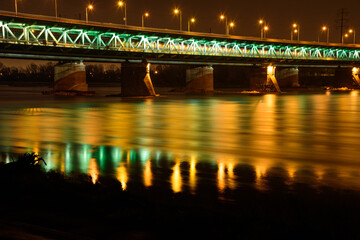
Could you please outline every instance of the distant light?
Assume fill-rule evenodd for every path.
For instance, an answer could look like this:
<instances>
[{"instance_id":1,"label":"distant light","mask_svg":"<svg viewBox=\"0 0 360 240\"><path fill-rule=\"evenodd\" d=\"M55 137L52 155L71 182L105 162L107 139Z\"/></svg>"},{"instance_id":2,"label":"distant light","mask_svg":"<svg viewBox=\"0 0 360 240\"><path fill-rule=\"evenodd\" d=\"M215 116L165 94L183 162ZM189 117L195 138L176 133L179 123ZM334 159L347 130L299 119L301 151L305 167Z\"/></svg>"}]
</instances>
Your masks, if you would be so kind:
<instances>
[{"instance_id":1,"label":"distant light","mask_svg":"<svg viewBox=\"0 0 360 240\"><path fill-rule=\"evenodd\" d=\"M352 33L353 31L353 29L351 29L350 28L349 33Z\"/></svg>"},{"instance_id":2,"label":"distant light","mask_svg":"<svg viewBox=\"0 0 360 240\"><path fill-rule=\"evenodd\" d=\"M299 31L296 29L293 31L296 33Z\"/></svg>"},{"instance_id":3,"label":"distant light","mask_svg":"<svg viewBox=\"0 0 360 240\"><path fill-rule=\"evenodd\" d=\"M269 29L268 25L267 27L266 25L264 28L265 31L268 31Z\"/></svg>"},{"instance_id":4,"label":"distant light","mask_svg":"<svg viewBox=\"0 0 360 240\"><path fill-rule=\"evenodd\" d=\"M191 18L191 22L194 23L196 21L195 18Z\"/></svg>"},{"instance_id":5,"label":"distant light","mask_svg":"<svg viewBox=\"0 0 360 240\"><path fill-rule=\"evenodd\" d=\"M349 35L347 34L343 35L347 38Z\"/></svg>"},{"instance_id":6,"label":"distant light","mask_svg":"<svg viewBox=\"0 0 360 240\"><path fill-rule=\"evenodd\" d=\"M234 27L235 26L234 22L231 22L229 25L230 27Z\"/></svg>"},{"instance_id":7,"label":"distant light","mask_svg":"<svg viewBox=\"0 0 360 240\"><path fill-rule=\"evenodd\" d=\"M259 20L259 24L263 24L263 20Z\"/></svg>"},{"instance_id":8,"label":"distant light","mask_svg":"<svg viewBox=\"0 0 360 240\"><path fill-rule=\"evenodd\" d=\"M124 2L123 1L119 1L118 4L118 6L122 7L124 4Z\"/></svg>"},{"instance_id":9,"label":"distant light","mask_svg":"<svg viewBox=\"0 0 360 240\"><path fill-rule=\"evenodd\" d=\"M174 14L178 14L180 11L180 10L176 8L175 10L174 8Z\"/></svg>"},{"instance_id":10,"label":"distant light","mask_svg":"<svg viewBox=\"0 0 360 240\"><path fill-rule=\"evenodd\" d=\"M327 29L326 25L325 27L324 25L322 28L323 31L326 31Z\"/></svg>"},{"instance_id":11,"label":"distant light","mask_svg":"<svg viewBox=\"0 0 360 240\"><path fill-rule=\"evenodd\" d=\"M268 66L267 69L267 73L268 75L272 75L275 74L275 67L271 66Z\"/></svg>"},{"instance_id":12,"label":"distant light","mask_svg":"<svg viewBox=\"0 0 360 240\"><path fill-rule=\"evenodd\" d=\"M94 8L93 5L89 4L88 7L89 10L92 10Z\"/></svg>"},{"instance_id":13,"label":"distant light","mask_svg":"<svg viewBox=\"0 0 360 240\"><path fill-rule=\"evenodd\" d=\"M158 74L158 71L156 70L155 69L154 74Z\"/></svg>"},{"instance_id":14,"label":"distant light","mask_svg":"<svg viewBox=\"0 0 360 240\"><path fill-rule=\"evenodd\" d=\"M295 28L298 26L295 22L293 25L294 29Z\"/></svg>"},{"instance_id":15,"label":"distant light","mask_svg":"<svg viewBox=\"0 0 360 240\"><path fill-rule=\"evenodd\" d=\"M149 13L147 12L145 12L144 16L147 17L149 16Z\"/></svg>"},{"instance_id":16,"label":"distant light","mask_svg":"<svg viewBox=\"0 0 360 240\"><path fill-rule=\"evenodd\" d=\"M225 17L226 16L222 15L220 17L221 20L225 19Z\"/></svg>"}]
</instances>

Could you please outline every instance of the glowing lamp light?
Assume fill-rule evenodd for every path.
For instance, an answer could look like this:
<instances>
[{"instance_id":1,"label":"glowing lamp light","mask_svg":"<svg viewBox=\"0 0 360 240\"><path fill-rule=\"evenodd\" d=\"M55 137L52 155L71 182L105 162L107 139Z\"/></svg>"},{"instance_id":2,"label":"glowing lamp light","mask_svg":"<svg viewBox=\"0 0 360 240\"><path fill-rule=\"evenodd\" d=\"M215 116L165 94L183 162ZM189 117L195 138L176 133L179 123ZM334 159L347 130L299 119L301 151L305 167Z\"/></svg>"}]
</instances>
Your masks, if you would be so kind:
<instances>
[{"instance_id":1,"label":"glowing lamp light","mask_svg":"<svg viewBox=\"0 0 360 240\"><path fill-rule=\"evenodd\" d=\"M191 18L190 22L191 21L193 23L196 21L195 18Z\"/></svg>"},{"instance_id":2,"label":"glowing lamp light","mask_svg":"<svg viewBox=\"0 0 360 240\"><path fill-rule=\"evenodd\" d=\"M224 20L225 18L224 14L223 16L222 14L220 17L221 20Z\"/></svg>"},{"instance_id":3,"label":"glowing lamp light","mask_svg":"<svg viewBox=\"0 0 360 240\"><path fill-rule=\"evenodd\" d=\"M88 9L91 10L93 10L94 6L93 8L93 5L89 4L91 5L88 5Z\"/></svg>"},{"instance_id":4,"label":"glowing lamp light","mask_svg":"<svg viewBox=\"0 0 360 240\"><path fill-rule=\"evenodd\" d=\"M299 31L296 29L293 31L296 33Z\"/></svg>"},{"instance_id":5,"label":"glowing lamp light","mask_svg":"<svg viewBox=\"0 0 360 240\"><path fill-rule=\"evenodd\" d=\"M147 12L143 15L146 17L150 16L149 15L149 13Z\"/></svg>"},{"instance_id":6,"label":"glowing lamp light","mask_svg":"<svg viewBox=\"0 0 360 240\"><path fill-rule=\"evenodd\" d=\"M230 27L234 27L235 25L232 21L229 25Z\"/></svg>"},{"instance_id":7,"label":"glowing lamp light","mask_svg":"<svg viewBox=\"0 0 360 240\"><path fill-rule=\"evenodd\" d=\"M259 20L259 24L263 24L263 20Z\"/></svg>"},{"instance_id":8,"label":"glowing lamp light","mask_svg":"<svg viewBox=\"0 0 360 240\"><path fill-rule=\"evenodd\" d=\"M326 31L327 29L326 25L325 27L324 25L322 28L323 31Z\"/></svg>"},{"instance_id":9,"label":"glowing lamp light","mask_svg":"<svg viewBox=\"0 0 360 240\"><path fill-rule=\"evenodd\" d=\"M264 28L265 31L268 31L269 29L268 25L267 27L266 25Z\"/></svg>"},{"instance_id":10,"label":"glowing lamp light","mask_svg":"<svg viewBox=\"0 0 360 240\"><path fill-rule=\"evenodd\" d=\"M179 13L179 9L174 9L174 14L178 14Z\"/></svg>"},{"instance_id":11,"label":"glowing lamp light","mask_svg":"<svg viewBox=\"0 0 360 240\"><path fill-rule=\"evenodd\" d=\"M293 28L296 28L297 26L297 24L295 22L293 25Z\"/></svg>"},{"instance_id":12,"label":"glowing lamp light","mask_svg":"<svg viewBox=\"0 0 360 240\"><path fill-rule=\"evenodd\" d=\"M349 35L347 34L346 34L344 35L346 39Z\"/></svg>"},{"instance_id":13,"label":"glowing lamp light","mask_svg":"<svg viewBox=\"0 0 360 240\"><path fill-rule=\"evenodd\" d=\"M353 66L352 73L357 75L358 73L359 75L359 68L358 67L354 67Z\"/></svg>"},{"instance_id":14,"label":"glowing lamp light","mask_svg":"<svg viewBox=\"0 0 360 240\"><path fill-rule=\"evenodd\" d=\"M267 69L267 74L270 75L274 75L275 73L275 68L277 67L272 66L268 66Z\"/></svg>"},{"instance_id":15,"label":"glowing lamp light","mask_svg":"<svg viewBox=\"0 0 360 240\"><path fill-rule=\"evenodd\" d=\"M123 1L119 1L118 4L118 6L122 7L124 4L124 2Z\"/></svg>"},{"instance_id":16,"label":"glowing lamp light","mask_svg":"<svg viewBox=\"0 0 360 240\"><path fill-rule=\"evenodd\" d=\"M349 33L353 33L353 30L351 29L350 28Z\"/></svg>"}]
</instances>

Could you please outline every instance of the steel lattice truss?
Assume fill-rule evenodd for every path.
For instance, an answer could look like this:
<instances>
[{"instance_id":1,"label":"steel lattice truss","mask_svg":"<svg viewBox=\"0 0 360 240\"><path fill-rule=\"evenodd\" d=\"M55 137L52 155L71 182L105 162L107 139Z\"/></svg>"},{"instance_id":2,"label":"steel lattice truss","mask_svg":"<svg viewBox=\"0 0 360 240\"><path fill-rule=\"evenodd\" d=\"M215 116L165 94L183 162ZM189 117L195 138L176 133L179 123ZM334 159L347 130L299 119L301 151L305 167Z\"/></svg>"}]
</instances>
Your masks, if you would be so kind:
<instances>
[{"instance_id":1,"label":"steel lattice truss","mask_svg":"<svg viewBox=\"0 0 360 240\"><path fill-rule=\"evenodd\" d=\"M77 28L48 26L42 25L30 25L23 23L19 23L0 21L0 42L11 44L19 44L43 46L51 46L63 48L75 48L118 51L170 54L216 56L258 58L295 59L324 60L360 61L359 53L360 49L329 46L315 46L290 44L272 43L267 42L259 43L247 41L231 40L232 39L224 40L198 39L193 36L175 37L165 37L148 34L146 35L140 33L136 34L116 32L111 32L88 30Z\"/></svg>"}]
</instances>

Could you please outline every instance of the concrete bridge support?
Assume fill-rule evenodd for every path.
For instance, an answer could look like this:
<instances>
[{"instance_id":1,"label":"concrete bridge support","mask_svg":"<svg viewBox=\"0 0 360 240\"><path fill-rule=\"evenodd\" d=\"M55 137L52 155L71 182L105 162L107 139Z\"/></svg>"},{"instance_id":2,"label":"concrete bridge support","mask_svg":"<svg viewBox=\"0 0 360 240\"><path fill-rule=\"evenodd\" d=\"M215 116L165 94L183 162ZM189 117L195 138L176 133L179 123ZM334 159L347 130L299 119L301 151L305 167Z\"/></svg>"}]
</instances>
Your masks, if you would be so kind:
<instances>
[{"instance_id":1,"label":"concrete bridge support","mask_svg":"<svg viewBox=\"0 0 360 240\"><path fill-rule=\"evenodd\" d=\"M335 79L337 87L346 87L351 88L356 87L360 87L359 70L360 69L356 67L350 68L340 68L340 67L335 70Z\"/></svg>"},{"instance_id":2,"label":"concrete bridge support","mask_svg":"<svg viewBox=\"0 0 360 240\"><path fill-rule=\"evenodd\" d=\"M281 91L279 85L275 76L275 73L276 67L269 65L271 66L265 67L253 67L253 68L250 72L250 88L254 90L269 92L279 92Z\"/></svg>"},{"instance_id":3,"label":"concrete bridge support","mask_svg":"<svg viewBox=\"0 0 360 240\"><path fill-rule=\"evenodd\" d=\"M296 67L290 67L288 68L277 68L276 71L275 75L279 85L282 88L295 88L300 86L299 81L299 69Z\"/></svg>"},{"instance_id":4,"label":"concrete bridge support","mask_svg":"<svg viewBox=\"0 0 360 240\"><path fill-rule=\"evenodd\" d=\"M213 68L210 66L202 66L204 67L199 67L188 69L186 71L186 85L185 92L187 93L198 94L202 94L211 93L215 90L214 89Z\"/></svg>"},{"instance_id":5,"label":"concrete bridge support","mask_svg":"<svg viewBox=\"0 0 360 240\"><path fill-rule=\"evenodd\" d=\"M150 63L145 62L139 63L134 63L126 62L121 64L121 95L126 97L145 96L156 96L156 95L150 76Z\"/></svg>"},{"instance_id":6,"label":"concrete bridge support","mask_svg":"<svg viewBox=\"0 0 360 240\"><path fill-rule=\"evenodd\" d=\"M71 91L84 92L88 91L88 86L86 82L86 74L85 65L81 62L67 62L65 63L60 63L55 66L54 71L55 69L54 78L54 91Z\"/></svg>"}]
</instances>

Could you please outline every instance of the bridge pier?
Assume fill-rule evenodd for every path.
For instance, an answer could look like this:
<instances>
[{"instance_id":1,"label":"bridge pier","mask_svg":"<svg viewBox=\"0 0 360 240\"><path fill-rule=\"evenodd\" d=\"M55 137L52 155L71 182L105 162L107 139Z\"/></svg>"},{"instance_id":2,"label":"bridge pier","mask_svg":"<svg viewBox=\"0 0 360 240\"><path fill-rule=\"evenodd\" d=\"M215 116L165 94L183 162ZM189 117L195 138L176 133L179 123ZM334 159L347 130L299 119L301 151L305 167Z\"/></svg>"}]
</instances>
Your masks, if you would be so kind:
<instances>
[{"instance_id":1,"label":"bridge pier","mask_svg":"<svg viewBox=\"0 0 360 240\"><path fill-rule=\"evenodd\" d=\"M299 69L296 67L291 67L287 68L277 68L276 71L276 78L280 87L283 88L291 88L298 87L300 86L299 81Z\"/></svg>"},{"instance_id":2,"label":"bridge pier","mask_svg":"<svg viewBox=\"0 0 360 240\"><path fill-rule=\"evenodd\" d=\"M121 64L121 95L126 97L145 96L156 96L156 95L150 76L150 63L145 62L139 63L135 63L125 62Z\"/></svg>"},{"instance_id":3,"label":"bridge pier","mask_svg":"<svg viewBox=\"0 0 360 240\"><path fill-rule=\"evenodd\" d=\"M250 88L254 90L269 92L279 92L281 91L279 85L275 76L276 67L275 67L271 65L267 67L253 67L251 71L250 72Z\"/></svg>"},{"instance_id":4,"label":"bridge pier","mask_svg":"<svg viewBox=\"0 0 360 240\"><path fill-rule=\"evenodd\" d=\"M62 91L67 92L65 91L88 92L88 86L86 82L86 74L85 65L81 62L66 62L64 63L60 62L59 64L55 65L54 70L54 91L57 92Z\"/></svg>"},{"instance_id":5,"label":"bridge pier","mask_svg":"<svg viewBox=\"0 0 360 240\"><path fill-rule=\"evenodd\" d=\"M346 87L351 88L356 87L360 87L359 70L360 69L356 67L350 68L340 68L340 67L335 70L335 78L337 87Z\"/></svg>"},{"instance_id":6,"label":"bridge pier","mask_svg":"<svg viewBox=\"0 0 360 240\"><path fill-rule=\"evenodd\" d=\"M188 69L186 71L186 84L185 91L186 93L199 94L203 94L210 93L214 92L214 84L213 71L213 67L209 66L201 66L203 67L199 67Z\"/></svg>"}]
</instances>

